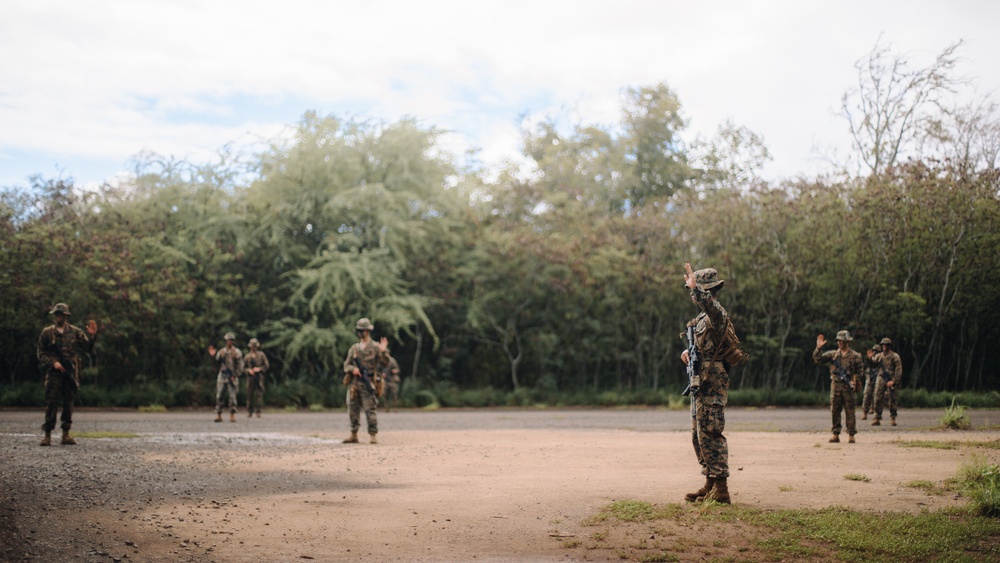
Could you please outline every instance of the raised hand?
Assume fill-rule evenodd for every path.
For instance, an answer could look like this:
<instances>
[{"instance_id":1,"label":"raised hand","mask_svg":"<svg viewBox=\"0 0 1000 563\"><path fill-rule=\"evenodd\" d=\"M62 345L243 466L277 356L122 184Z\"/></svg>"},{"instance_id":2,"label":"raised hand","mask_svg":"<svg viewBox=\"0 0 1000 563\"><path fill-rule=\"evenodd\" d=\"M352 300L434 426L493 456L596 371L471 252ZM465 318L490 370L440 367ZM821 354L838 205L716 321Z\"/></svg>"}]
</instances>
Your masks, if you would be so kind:
<instances>
[{"instance_id":1,"label":"raised hand","mask_svg":"<svg viewBox=\"0 0 1000 563\"><path fill-rule=\"evenodd\" d=\"M696 286L696 282L694 274L690 263L685 263L685 276L684 274L685 285L690 289L694 289Z\"/></svg>"},{"instance_id":2,"label":"raised hand","mask_svg":"<svg viewBox=\"0 0 1000 563\"><path fill-rule=\"evenodd\" d=\"M93 320L89 320L86 325L85 329L88 334L92 337L96 335L99 329L97 323Z\"/></svg>"},{"instance_id":3,"label":"raised hand","mask_svg":"<svg viewBox=\"0 0 1000 563\"><path fill-rule=\"evenodd\" d=\"M214 346L210 344L208 347L208 353L214 358L216 354L217 350Z\"/></svg>"},{"instance_id":4,"label":"raised hand","mask_svg":"<svg viewBox=\"0 0 1000 563\"><path fill-rule=\"evenodd\" d=\"M823 334L819 334L817 337L816 342L816 346L817 348L821 348L826 345L826 340Z\"/></svg>"}]
</instances>

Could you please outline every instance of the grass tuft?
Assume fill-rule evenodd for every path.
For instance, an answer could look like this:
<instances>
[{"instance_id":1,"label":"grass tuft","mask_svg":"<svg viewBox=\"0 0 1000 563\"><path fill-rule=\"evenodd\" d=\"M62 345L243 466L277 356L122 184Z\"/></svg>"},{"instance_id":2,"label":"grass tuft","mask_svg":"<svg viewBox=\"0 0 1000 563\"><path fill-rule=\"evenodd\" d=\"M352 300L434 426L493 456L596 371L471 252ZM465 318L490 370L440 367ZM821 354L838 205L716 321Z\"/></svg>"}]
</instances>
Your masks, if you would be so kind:
<instances>
[{"instance_id":1,"label":"grass tuft","mask_svg":"<svg viewBox=\"0 0 1000 563\"><path fill-rule=\"evenodd\" d=\"M978 514L993 518L1000 517L1000 466L991 463L979 456L975 456L972 461L962 466L959 473L959 483L963 491L972 501L974 507Z\"/></svg>"},{"instance_id":2,"label":"grass tuft","mask_svg":"<svg viewBox=\"0 0 1000 563\"><path fill-rule=\"evenodd\" d=\"M870 482L871 480L870 478L862 474L847 474L843 476L847 480L857 481L862 482Z\"/></svg>"},{"instance_id":3,"label":"grass tuft","mask_svg":"<svg viewBox=\"0 0 1000 563\"><path fill-rule=\"evenodd\" d=\"M951 406L946 408L945 413L939 420L944 427L957 430L968 430L972 428L971 422L965 412L965 406L955 404L955 399L953 396Z\"/></svg>"},{"instance_id":4,"label":"grass tuft","mask_svg":"<svg viewBox=\"0 0 1000 563\"><path fill-rule=\"evenodd\" d=\"M74 437L81 438L93 439L104 438L135 438L139 436L135 433L127 432L97 431L91 431L87 432L78 432L74 433Z\"/></svg>"},{"instance_id":5,"label":"grass tuft","mask_svg":"<svg viewBox=\"0 0 1000 563\"><path fill-rule=\"evenodd\" d=\"M149 404L151 405L142 406L138 407L138 411L144 413L160 413L167 412L167 408L161 404Z\"/></svg>"}]
</instances>

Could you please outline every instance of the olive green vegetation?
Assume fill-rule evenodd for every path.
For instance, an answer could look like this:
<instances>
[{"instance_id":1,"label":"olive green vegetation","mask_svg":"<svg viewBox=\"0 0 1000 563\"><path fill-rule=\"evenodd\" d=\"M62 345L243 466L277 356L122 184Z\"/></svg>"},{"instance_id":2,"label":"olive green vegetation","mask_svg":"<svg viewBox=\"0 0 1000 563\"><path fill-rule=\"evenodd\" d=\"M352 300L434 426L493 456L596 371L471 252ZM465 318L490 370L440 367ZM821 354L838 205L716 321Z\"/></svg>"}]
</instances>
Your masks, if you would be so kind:
<instances>
[{"instance_id":1,"label":"olive green vegetation","mask_svg":"<svg viewBox=\"0 0 1000 563\"><path fill-rule=\"evenodd\" d=\"M861 512L838 506L819 510L764 510L738 505L722 505L714 502L659 505L632 499L615 501L580 523L586 528L598 528L586 541L563 547L611 551L626 561L673 561L690 558L692 553L710 560L734 560L743 561L830 558L848 561L994 561L1000 556L1000 467L976 456L972 461L963 465L955 478L942 485L924 481L914 481L905 485L934 494L957 491L970 500L969 508L912 514L891 512ZM862 475L846 475L847 479L869 481Z\"/></svg>"},{"instance_id":2,"label":"olive green vegetation","mask_svg":"<svg viewBox=\"0 0 1000 563\"><path fill-rule=\"evenodd\" d=\"M68 302L78 325L93 317L103 326L94 356L83 358L81 399L86 406L212 405L217 367L205 350L233 330L241 347L256 336L271 360L266 392L269 407L342 406L341 368L359 317L371 318L401 364L408 406L654 405L681 409L683 324L698 312L682 286L683 264L717 268L727 283L720 296L751 359L731 372L732 405L824 405L830 377L810 360L817 334L849 328L860 351L884 336L892 337L904 361L903 406L932 407L942 391L963 393L962 405L981 406L963 394L1000 387L1000 315L1000 207L996 155L976 150L997 144L1000 119L989 104L962 105L954 45L923 69L878 46L859 66L859 81L844 98L844 127L852 132L854 166L817 178L763 179L762 170L770 158L763 138L743 126L724 122L713 137L691 138L679 95L663 83L624 89L618 123L566 125L562 115L523 128L522 161L489 172L445 148L440 130L415 117L391 123L305 112L290 136L250 155L222 149L216 161L201 165L146 152L135 157L129 178L84 191L69 178L32 177L27 185L0 188L0 404L39 406L42 402L34 344L54 301ZM892 108L869 102L886 99L886 89L906 92Z\"/></svg>"},{"instance_id":3,"label":"olive green vegetation","mask_svg":"<svg viewBox=\"0 0 1000 563\"><path fill-rule=\"evenodd\" d=\"M956 400L954 397L951 404L946 410L944 414L939 420L945 427L958 430L968 430L972 428L971 422L966 414L964 405L956 405Z\"/></svg>"},{"instance_id":4,"label":"olive green vegetation","mask_svg":"<svg viewBox=\"0 0 1000 563\"><path fill-rule=\"evenodd\" d=\"M99 438L108 439L135 438L139 436L135 433L125 432L95 431L89 432L75 432L73 437L80 438L95 439Z\"/></svg>"}]
</instances>

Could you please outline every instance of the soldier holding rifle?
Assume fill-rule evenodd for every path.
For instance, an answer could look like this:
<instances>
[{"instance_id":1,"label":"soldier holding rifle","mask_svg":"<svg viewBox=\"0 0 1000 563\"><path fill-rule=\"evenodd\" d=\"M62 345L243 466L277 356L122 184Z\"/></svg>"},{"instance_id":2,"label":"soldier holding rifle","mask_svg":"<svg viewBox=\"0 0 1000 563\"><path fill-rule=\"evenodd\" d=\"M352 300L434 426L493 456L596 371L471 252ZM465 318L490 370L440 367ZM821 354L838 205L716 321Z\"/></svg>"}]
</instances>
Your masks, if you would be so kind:
<instances>
[{"instance_id":1,"label":"soldier holding rifle","mask_svg":"<svg viewBox=\"0 0 1000 563\"><path fill-rule=\"evenodd\" d=\"M378 431L377 416L378 393L375 388L375 378L389 363L388 340L384 337L376 344L371 338L371 332L375 328L369 319L361 318L356 324L356 332L360 341L352 345L343 364L345 373L344 384L349 386L349 413L351 436L344 443L358 443L358 431L360 427L360 412L363 406L365 411L367 427L370 435L370 443L376 444Z\"/></svg>"},{"instance_id":2,"label":"soldier holding rifle","mask_svg":"<svg viewBox=\"0 0 1000 563\"><path fill-rule=\"evenodd\" d=\"M835 443L840 442L841 424L841 409L845 412L849 443L855 443L856 424L854 387L864 370L861 354L850 348L851 334L846 330L840 330L836 337L838 349L826 352L821 352L827 341L822 333L818 335L813 356L814 361L818 364L829 364L831 383L832 438L828 442Z\"/></svg>"},{"instance_id":3,"label":"soldier holding rifle","mask_svg":"<svg viewBox=\"0 0 1000 563\"><path fill-rule=\"evenodd\" d=\"M243 370L243 354L235 345L235 333L227 332L224 337L226 341L225 347L217 351L213 344L208 346L208 354L221 364L217 377L216 410L215 422L222 422L223 397L224 393L228 395L230 412L230 422L236 423L235 414L237 410L238 376Z\"/></svg>"},{"instance_id":4,"label":"soldier holding rifle","mask_svg":"<svg viewBox=\"0 0 1000 563\"><path fill-rule=\"evenodd\" d=\"M681 360L693 375L690 384L692 427L692 440L697 459L706 478L704 486L697 491L685 495L686 501L693 502L711 499L721 503L729 504L728 478L729 473L727 440L723 434L725 426L725 408L728 396L729 379L724 359L727 355L726 331L730 323L728 313L716 299L716 295L723 286L725 280L720 280L715 269L703 269L693 272L690 263L685 263L684 285L689 289L691 301L701 309L701 313L687 324L688 332L695 340L688 345L694 347L695 354L689 349L685 349L681 356ZM694 362L692 356L698 356Z\"/></svg>"},{"instance_id":5,"label":"soldier holding rifle","mask_svg":"<svg viewBox=\"0 0 1000 563\"><path fill-rule=\"evenodd\" d=\"M66 303L57 303L49 312L54 318L54 324L43 329L39 337L36 348L36 354L39 364L45 375L45 420L42 426L44 436L40 446L51 446L51 434L56 424L56 417L61 401L62 405L61 425L63 445L76 445L75 440L70 436L73 408L79 389L79 367L76 355L77 347L89 354L93 351L99 329L95 321L89 319L85 331L67 322L71 311Z\"/></svg>"}]
</instances>

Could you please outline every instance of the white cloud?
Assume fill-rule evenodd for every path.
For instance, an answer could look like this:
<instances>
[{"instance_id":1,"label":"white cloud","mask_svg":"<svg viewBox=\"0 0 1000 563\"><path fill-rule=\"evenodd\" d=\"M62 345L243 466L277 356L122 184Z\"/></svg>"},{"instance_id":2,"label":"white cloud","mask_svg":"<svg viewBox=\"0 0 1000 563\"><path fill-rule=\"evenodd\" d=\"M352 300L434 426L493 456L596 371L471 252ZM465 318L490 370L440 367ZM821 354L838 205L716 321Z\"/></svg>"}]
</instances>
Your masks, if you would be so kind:
<instances>
[{"instance_id":1,"label":"white cloud","mask_svg":"<svg viewBox=\"0 0 1000 563\"><path fill-rule=\"evenodd\" d=\"M955 39L966 38L967 74L980 77L983 91L1000 86L1000 38L991 28L1000 11L993 3L968 0L944 4L926 1L715 2L534 0L459 2L455 1L289 2L128 0L80 1L17 0L0 4L0 176L1 186L64 161L124 162L142 149L194 159L206 158L224 144L249 134L265 137L278 134L308 109L391 120L407 115L452 131L447 147L479 147L484 161L516 157L519 115L558 115L588 123L617 123L623 88L665 82L679 95L690 124L689 136L710 134L727 117L762 134L775 157L775 176L816 173L811 146L845 146L846 127L831 115L854 78L853 62L867 53L880 36L919 61L930 58Z\"/></svg>"}]
</instances>

